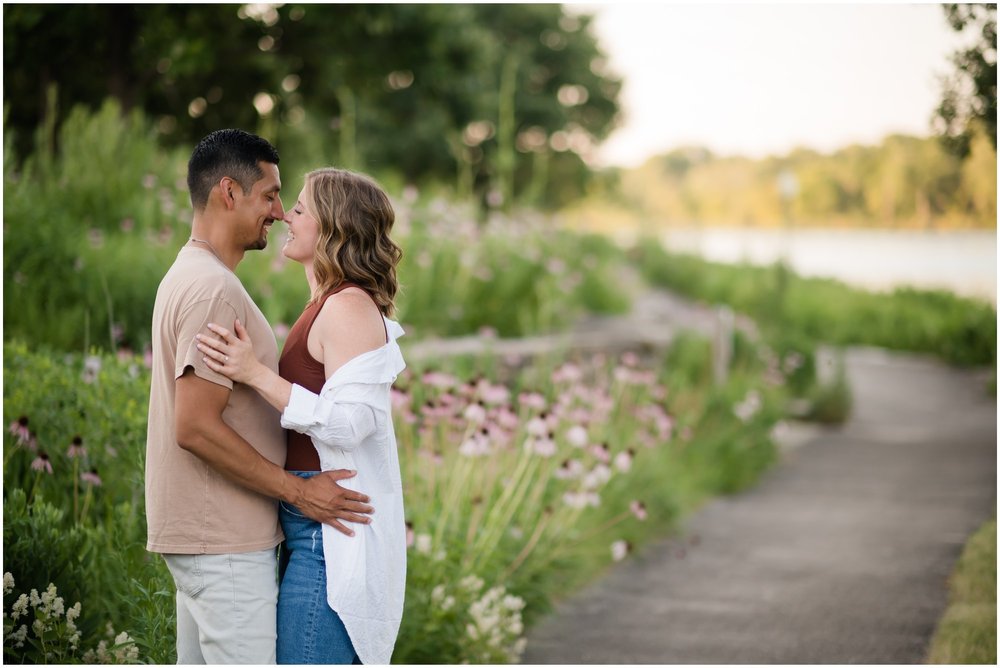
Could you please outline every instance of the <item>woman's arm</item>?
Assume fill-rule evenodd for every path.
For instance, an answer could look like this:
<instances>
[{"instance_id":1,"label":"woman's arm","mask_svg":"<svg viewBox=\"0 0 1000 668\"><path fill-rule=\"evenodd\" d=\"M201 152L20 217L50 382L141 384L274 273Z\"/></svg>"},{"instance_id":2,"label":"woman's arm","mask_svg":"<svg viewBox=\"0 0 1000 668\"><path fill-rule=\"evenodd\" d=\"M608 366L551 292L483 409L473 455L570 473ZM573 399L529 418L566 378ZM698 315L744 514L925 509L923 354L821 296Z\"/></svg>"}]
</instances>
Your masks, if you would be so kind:
<instances>
[{"instance_id":1,"label":"woman's arm","mask_svg":"<svg viewBox=\"0 0 1000 668\"><path fill-rule=\"evenodd\" d=\"M269 403L282 413L287 407L292 390L292 384L259 361L254 352L253 343L241 322L237 319L234 324L235 334L225 328L212 323L208 324L208 328L220 338L213 338L200 334L196 335L199 350L205 354L204 361L209 368L230 378L235 382L247 384L255 390Z\"/></svg>"},{"instance_id":2,"label":"woman's arm","mask_svg":"<svg viewBox=\"0 0 1000 668\"><path fill-rule=\"evenodd\" d=\"M375 397L368 398L372 389L360 385L351 389L351 400L341 401L316 394L284 379L259 362L253 352L253 344L239 320L234 325L235 333L213 323L207 326L220 338L198 335L198 347L205 355L206 364L212 369L236 381L249 385L282 413L282 426L309 435L322 444L348 449L356 445L376 429ZM356 289L350 288L328 299L313 325L323 355L325 376L329 379L336 370L355 357L380 347L385 344L385 331L381 314L367 295Z\"/></svg>"}]
</instances>

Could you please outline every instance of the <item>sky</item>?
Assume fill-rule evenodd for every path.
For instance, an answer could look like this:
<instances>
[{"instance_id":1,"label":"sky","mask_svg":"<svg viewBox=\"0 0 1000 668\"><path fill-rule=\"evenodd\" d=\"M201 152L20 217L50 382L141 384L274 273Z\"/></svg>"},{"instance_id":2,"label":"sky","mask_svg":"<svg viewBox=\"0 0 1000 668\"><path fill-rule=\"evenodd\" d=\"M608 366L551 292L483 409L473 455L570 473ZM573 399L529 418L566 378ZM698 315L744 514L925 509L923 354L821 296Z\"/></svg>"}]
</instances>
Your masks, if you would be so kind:
<instances>
[{"instance_id":1,"label":"sky","mask_svg":"<svg viewBox=\"0 0 1000 668\"><path fill-rule=\"evenodd\" d=\"M594 31L609 60L610 70L623 77L621 126L603 143L596 157L599 165L637 166L649 157L683 145L704 145L718 154L754 157L785 153L800 145L826 152L854 143L874 144L893 132L925 136L931 133L929 121L940 95L939 77L952 71L948 55L963 43L963 37L949 27L939 4L681 4L617 2L613 4L571 3L568 10L596 14Z\"/></svg>"}]
</instances>

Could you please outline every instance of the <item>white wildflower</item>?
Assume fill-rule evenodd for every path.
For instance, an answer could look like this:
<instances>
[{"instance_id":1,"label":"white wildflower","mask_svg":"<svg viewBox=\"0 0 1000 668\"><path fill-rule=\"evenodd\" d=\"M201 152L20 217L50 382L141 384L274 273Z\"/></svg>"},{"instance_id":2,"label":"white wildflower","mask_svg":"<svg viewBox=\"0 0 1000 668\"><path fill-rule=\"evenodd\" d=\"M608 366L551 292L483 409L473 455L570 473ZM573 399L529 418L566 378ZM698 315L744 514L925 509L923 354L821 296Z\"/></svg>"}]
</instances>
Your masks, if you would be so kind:
<instances>
[{"instance_id":1,"label":"white wildflower","mask_svg":"<svg viewBox=\"0 0 1000 668\"><path fill-rule=\"evenodd\" d=\"M431 599L433 603L438 604L444 599L446 591L444 585L437 585L432 591L431 595Z\"/></svg>"},{"instance_id":2,"label":"white wildflower","mask_svg":"<svg viewBox=\"0 0 1000 668\"><path fill-rule=\"evenodd\" d=\"M101 370L102 364L101 358L97 356L87 356L85 360L84 369L82 378L84 382L89 384L96 381Z\"/></svg>"},{"instance_id":3,"label":"white wildflower","mask_svg":"<svg viewBox=\"0 0 1000 668\"><path fill-rule=\"evenodd\" d=\"M518 612L524 609L525 603L523 599L514 595L506 595L503 600L503 605L507 610L516 611Z\"/></svg>"},{"instance_id":4,"label":"white wildflower","mask_svg":"<svg viewBox=\"0 0 1000 668\"><path fill-rule=\"evenodd\" d=\"M471 592L479 592L485 584L483 580L474 574L470 574L462 579L459 584L464 590Z\"/></svg>"},{"instance_id":5,"label":"white wildflower","mask_svg":"<svg viewBox=\"0 0 1000 668\"><path fill-rule=\"evenodd\" d=\"M14 642L16 648L21 648L26 640L28 631L28 627L22 624L17 630L9 635L7 639Z\"/></svg>"},{"instance_id":6,"label":"white wildflower","mask_svg":"<svg viewBox=\"0 0 1000 668\"><path fill-rule=\"evenodd\" d=\"M16 620L20 617L27 614L27 610L29 605L29 599L27 595L22 593L12 606L12 620Z\"/></svg>"},{"instance_id":7,"label":"white wildflower","mask_svg":"<svg viewBox=\"0 0 1000 668\"><path fill-rule=\"evenodd\" d=\"M3 591L4 595L10 594L14 588L14 578L10 572L5 572L3 575Z\"/></svg>"},{"instance_id":8,"label":"white wildflower","mask_svg":"<svg viewBox=\"0 0 1000 668\"><path fill-rule=\"evenodd\" d=\"M418 534L415 538L415 547L418 553L429 554L432 547L432 540L430 535L426 534Z\"/></svg>"},{"instance_id":9,"label":"white wildflower","mask_svg":"<svg viewBox=\"0 0 1000 668\"><path fill-rule=\"evenodd\" d=\"M611 544L611 550L614 561L620 561L625 558L629 550L629 546L627 542L623 540L617 540Z\"/></svg>"},{"instance_id":10,"label":"white wildflower","mask_svg":"<svg viewBox=\"0 0 1000 668\"><path fill-rule=\"evenodd\" d=\"M746 422L758 412L762 406L762 400L759 392L755 390L750 390L744 400L733 407L733 412L741 421Z\"/></svg>"}]
</instances>

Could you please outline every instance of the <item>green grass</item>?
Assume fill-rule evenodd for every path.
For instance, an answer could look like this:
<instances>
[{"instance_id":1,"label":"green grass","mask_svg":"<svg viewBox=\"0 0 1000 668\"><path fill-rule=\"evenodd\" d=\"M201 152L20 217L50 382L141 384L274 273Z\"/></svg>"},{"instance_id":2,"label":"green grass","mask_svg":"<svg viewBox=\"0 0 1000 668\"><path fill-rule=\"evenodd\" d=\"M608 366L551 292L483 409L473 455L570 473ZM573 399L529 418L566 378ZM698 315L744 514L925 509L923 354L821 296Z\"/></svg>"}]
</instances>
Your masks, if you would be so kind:
<instances>
[{"instance_id":1,"label":"green grass","mask_svg":"<svg viewBox=\"0 0 1000 668\"><path fill-rule=\"evenodd\" d=\"M981 527L969 540L949 581L950 597L949 605L939 624L928 653L928 664L997 664L996 572L997 556L997 523L995 517Z\"/></svg>"},{"instance_id":2,"label":"green grass","mask_svg":"<svg viewBox=\"0 0 1000 668\"><path fill-rule=\"evenodd\" d=\"M869 345L893 349L934 354L953 364L996 367L996 310L987 302L959 297L947 292L901 288L885 295L853 288L836 280L800 277L780 263L769 267L712 263L693 256L666 252L654 239L636 244L631 254L646 280L692 298L710 303L725 303L754 319L769 337L799 336L815 343L825 342L836 345Z\"/></svg>"}]
</instances>

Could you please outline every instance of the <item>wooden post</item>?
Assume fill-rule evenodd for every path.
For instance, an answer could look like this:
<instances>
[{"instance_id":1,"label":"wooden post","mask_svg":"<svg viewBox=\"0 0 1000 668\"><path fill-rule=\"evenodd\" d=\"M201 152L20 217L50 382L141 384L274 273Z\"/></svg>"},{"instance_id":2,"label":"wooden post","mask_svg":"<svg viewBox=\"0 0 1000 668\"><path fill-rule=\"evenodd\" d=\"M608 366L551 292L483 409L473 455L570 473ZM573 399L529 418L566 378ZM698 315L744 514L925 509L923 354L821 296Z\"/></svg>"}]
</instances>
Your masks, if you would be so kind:
<instances>
[{"instance_id":1,"label":"wooden post","mask_svg":"<svg viewBox=\"0 0 1000 668\"><path fill-rule=\"evenodd\" d=\"M733 341L734 315L731 309L725 305L721 305L716 308L716 316L713 343L713 379L718 386L726 383L733 352Z\"/></svg>"}]
</instances>

